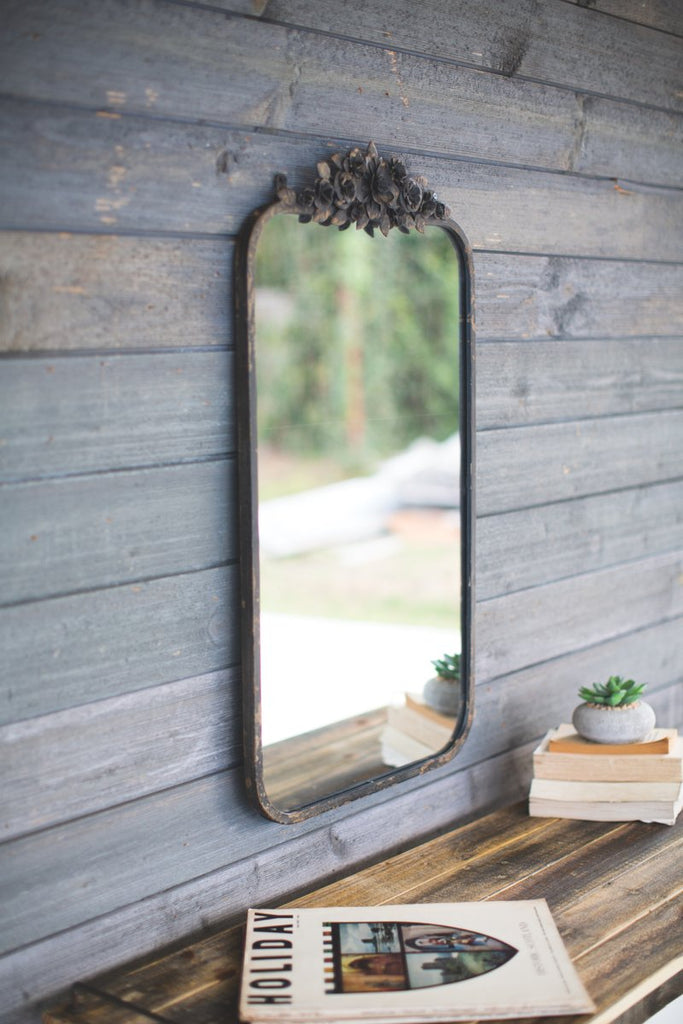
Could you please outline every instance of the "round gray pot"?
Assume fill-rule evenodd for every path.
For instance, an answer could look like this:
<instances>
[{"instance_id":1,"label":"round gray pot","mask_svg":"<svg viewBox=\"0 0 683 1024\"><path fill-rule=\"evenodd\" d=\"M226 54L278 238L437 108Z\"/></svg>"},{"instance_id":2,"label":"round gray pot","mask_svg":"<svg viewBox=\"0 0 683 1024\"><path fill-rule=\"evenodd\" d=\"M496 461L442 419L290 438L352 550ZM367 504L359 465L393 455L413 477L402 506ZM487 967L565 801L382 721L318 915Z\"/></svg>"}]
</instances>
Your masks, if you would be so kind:
<instances>
[{"instance_id":1,"label":"round gray pot","mask_svg":"<svg viewBox=\"0 0 683 1024\"><path fill-rule=\"evenodd\" d=\"M435 676L427 681L423 688L423 697L427 705L440 713L453 716L457 716L460 710L461 702L461 689L460 682L444 679L439 676Z\"/></svg>"},{"instance_id":2,"label":"round gray pot","mask_svg":"<svg viewBox=\"0 0 683 1024\"><path fill-rule=\"evenodd\" d=\"M575 730L584 738L598 743L623 744L640 742L646 738L655 725L655 712L647 702L641 700L621 707L610 707L589 703L582 703L574 710L572 720Z\"/></svg>"}]
</instances>

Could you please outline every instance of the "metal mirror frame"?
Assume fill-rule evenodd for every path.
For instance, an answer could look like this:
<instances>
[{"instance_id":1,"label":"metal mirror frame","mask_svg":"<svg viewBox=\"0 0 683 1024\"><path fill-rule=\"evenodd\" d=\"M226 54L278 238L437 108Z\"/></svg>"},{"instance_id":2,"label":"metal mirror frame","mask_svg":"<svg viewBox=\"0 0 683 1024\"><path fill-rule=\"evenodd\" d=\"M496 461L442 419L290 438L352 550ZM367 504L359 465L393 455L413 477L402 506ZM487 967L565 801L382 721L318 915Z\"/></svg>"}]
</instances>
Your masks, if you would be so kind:
<instances>
[{"instance_id":1,"label":"metal mirror frame","mask_svg":"<svg viewBox=\"0 0 683 1024\"><path fill-rule=\"evenodd\" d=\"M238 476L243 739L246 790L251 801L268 818L279 823L296 823L437 768L452 759L464 742L470 728L474 710L473 650L474 544L474 399L475 391L472 251L463 233L422 177L408 176L402 159L383 159L371 141L365 153L357 147L319 161L316 183L298 192L288 187L285 174L275 175L275 201L253 211L244 224L237 241L234 270ZM424 231L428 226L446 230L459 256L460 315L459 342L461 469L460 473L461 563L461 675L462 709L449 745L425 759L401 766L289 811L271 803L264 785L260 669L260 609L259 576L256 344L254 274L256 250L264 225L276 215L297 215L301 222L314 221L325 227L364 229L370 236L377 228L385 235L392 229Z\"/></svg>"}]
</instances>

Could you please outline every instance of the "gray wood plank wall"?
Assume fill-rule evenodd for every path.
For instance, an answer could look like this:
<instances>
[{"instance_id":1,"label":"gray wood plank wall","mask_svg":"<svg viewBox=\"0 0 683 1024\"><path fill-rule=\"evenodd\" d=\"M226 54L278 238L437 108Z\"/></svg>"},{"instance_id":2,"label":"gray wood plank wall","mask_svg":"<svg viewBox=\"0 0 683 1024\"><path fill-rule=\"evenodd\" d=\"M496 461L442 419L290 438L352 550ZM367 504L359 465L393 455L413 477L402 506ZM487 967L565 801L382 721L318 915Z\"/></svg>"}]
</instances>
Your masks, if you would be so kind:
<instances>
[{"instance_id":1,"label":"gray wood plank wall","mask_svg":"<svg viewBox=\"0 0 683 1024\"><path fill-rule=\"evenodd\" d=\"M577 684L620 669L648 681L662 721L683 722L683 264L681 6L673 0L596 1L392 0L221 0L200 4L154 0L6 0L0 12L0 352L0 494L3 528L0 534L0 753L3 775L0 827L0 1002L7 1021L31 1020L40 1001L79 979L240 913L247 904L283 897L525 791L534 742L572 707ZM306 182L321 155L372 139L429 177L474 246L478 380L477 708L471 737L455 762L430 776L295 827L270 824L245 803L241 778L233 353L230 284L234 235L250 209L270 199L274 172L285 170L294 186Z\"/></svg>"}]
</instances>

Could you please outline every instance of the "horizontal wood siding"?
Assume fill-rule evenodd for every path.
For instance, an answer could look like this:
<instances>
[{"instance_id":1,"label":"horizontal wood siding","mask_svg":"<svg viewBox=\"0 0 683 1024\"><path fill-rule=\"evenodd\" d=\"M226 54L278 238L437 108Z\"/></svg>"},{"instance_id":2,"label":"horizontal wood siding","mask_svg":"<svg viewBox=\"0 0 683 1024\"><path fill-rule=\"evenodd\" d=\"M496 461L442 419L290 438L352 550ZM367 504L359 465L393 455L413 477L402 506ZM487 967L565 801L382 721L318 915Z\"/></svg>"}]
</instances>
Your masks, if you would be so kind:
<instances>
[{"instance_id":1,"label":"horizontal wood siding","mask_svg":"<svg viewBox=\"0 0 683 1024\"><path fill-rule=\"evenodd\" d=\"M241 913L245 906L300 892L489 806L525 796L532 748L548 727L569 717L578 685L617 671L647 681L661 722L683 725L683 259L681 10L673 0L579 3L562 0L364 3L360 0L215 0L210 5L159 0L16 0L0 13L0 500L4 519L0 539L0 762L1 1005L12 1024L31 1019L37 1003L73 981ZM477 342L477 509L476 708L472 732L457 759L437 772L295 827L269 823L248 806L242 782L236 457L231 277L235 235L251 209L271 199L273 174L284 170L293 186L308 183L321 156L372 140L428 177L473 246Z\"/></svg>"}]
</instances>

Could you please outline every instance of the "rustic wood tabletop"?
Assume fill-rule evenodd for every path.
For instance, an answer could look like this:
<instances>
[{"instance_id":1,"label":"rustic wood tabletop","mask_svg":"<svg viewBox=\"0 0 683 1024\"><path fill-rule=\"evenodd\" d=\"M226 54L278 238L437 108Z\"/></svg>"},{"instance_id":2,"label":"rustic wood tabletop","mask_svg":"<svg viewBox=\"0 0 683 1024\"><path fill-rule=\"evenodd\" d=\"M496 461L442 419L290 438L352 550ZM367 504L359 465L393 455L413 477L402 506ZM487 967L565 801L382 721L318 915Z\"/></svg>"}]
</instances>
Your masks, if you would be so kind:
<instances>
[{"instance_id":1,"label":"rustic wood tabletop","mask_svg":"<svg viewBox=\"0 0 683 1024\"><path fill-rule=\"evenodd\" d=\"M582 1024L639 1024L683 991L683 916L681 911L683 823L671 827L637 822L603 823L529 817L523 803L492 813L300 897L290 905L319 906L546 898L576 969L598 1008L594 1017L580 1017ZM44 1014L45 1024L149 1024L150 1020L168 1024L234 1024L241 965L243 926L240 922L191 943L89 981L75 983L69 1003Z\"/></svg>"}]
</instances>

